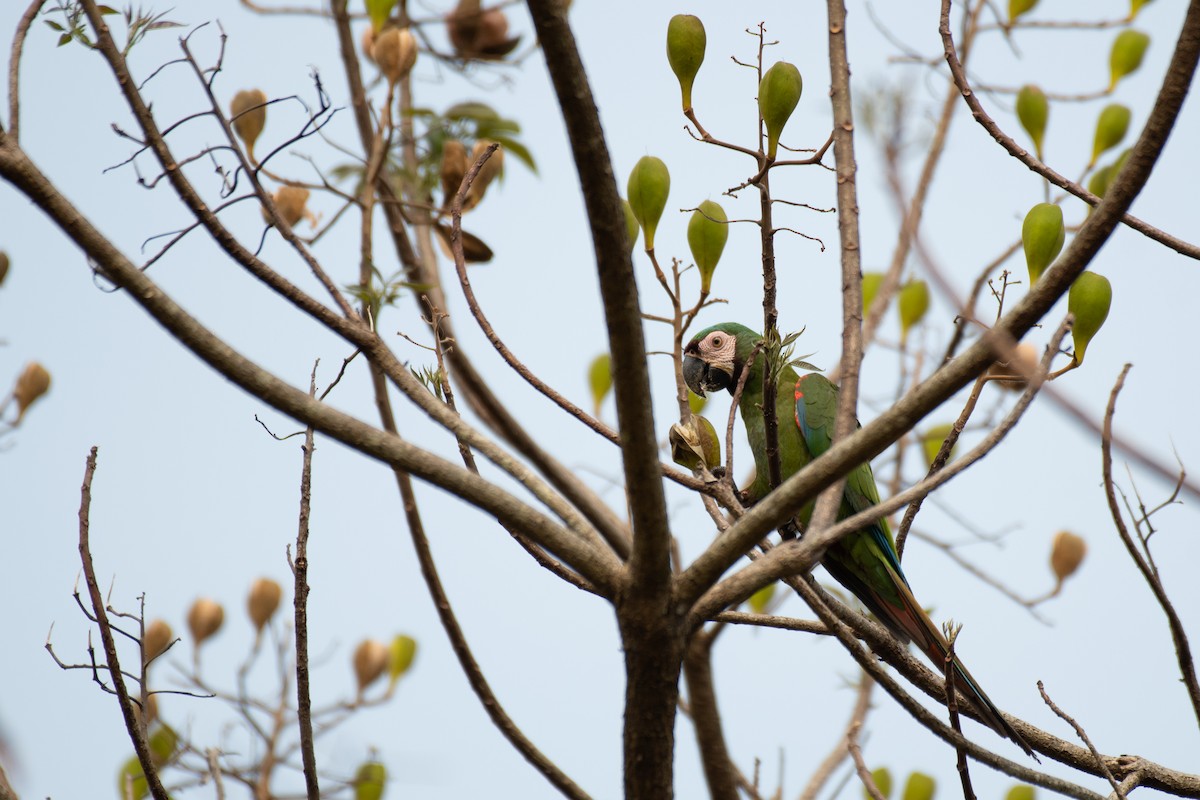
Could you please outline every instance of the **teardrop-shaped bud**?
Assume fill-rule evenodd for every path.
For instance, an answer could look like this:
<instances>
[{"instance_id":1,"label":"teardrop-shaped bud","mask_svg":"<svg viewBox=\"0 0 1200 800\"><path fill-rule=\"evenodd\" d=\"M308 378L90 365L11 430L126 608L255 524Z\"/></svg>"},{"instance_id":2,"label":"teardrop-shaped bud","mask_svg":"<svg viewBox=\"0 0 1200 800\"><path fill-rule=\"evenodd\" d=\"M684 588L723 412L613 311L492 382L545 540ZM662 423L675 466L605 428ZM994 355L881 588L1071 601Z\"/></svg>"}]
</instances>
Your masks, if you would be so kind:
<instances>
[{"instance_id":1,"label":"teardrop-shaped bud","mask_svg":"<svg viewBox=\"0 0 1200 800\"><path fill-rule=\"evenodd\" d=\"M902 800L932 800L936 792L936 782L932 777L926 774L913 771L908 778L902 796Z\"/></svg>"},{"instance_id":2,"label":"teardrop-shaped bud","mask_svg":"<svg viewBox=\"0 0 1200 800\"><path fill-rule=\"evenodd\" d=\"M1008 16L1010 23L1018 19L1018 18L1032 10L1037 4L1039 0L1009 0L1008 7Z\"/></svg>"},{"instance_id":3,"label":"teardrop-shaped bud","mask_svg":"<svg viewBox=\"0 0 1200 800\"><path fill-rule=\"evenodd\" d=\"M756 591L748 598L747 603L754 614L765 614L776 591L776 583L772 582Z\"/></svg>"},{"instance_id":4,"label":"teardrop-shaped bud","mask_svg":"<svg viewBox=\"0 0 1200 800\"><path fill-rule=\"evenodd\" d=\"M144 633L143 645L146 664L150 664L155 658L167 650L173 640L173 632L169 624L161 619L156 619L146 626Z\"/></svg>"},{"instance_id":5,"label":"teardrop-shaped bud","mask_svg":"<svg viewBox=\"0 0 1200 800\"><path fill-rule=\"evenodd\" d=\"M396 0L365 0L366 10L371 23L371 30L375 33L379 33L389 18L393 9L396 4Z\"/></svg>"},{"instance_id":6,"label":"teardrop-shaped bud","mask_svg":"<svg viewBox=\"0 0 1200 800\"><path fill-rule=\"evenodd\" d=\"M1086 541L1079 536L1065 530L1057 533L1053 541L1050 559L1050 565L1059 586L1069 577L1075 573L1086 556L1087 548Z\"/></svg>"},{"instance_id":7,"label":"teardrop-shaped bud","mask_svg":"<svg viewBox=\"0 0 1200 800\"><path fill-rule=\"evenodd\" d=\"M714 201L704 200L693 213L688 225L687 236L692 255L701 277L701 291L705 294L709 293L714 272L722 254L728 238L729 229L726 215L722 207Z\"/></svg>"},{"instance_id":8,"label":"teardrop-shaped bud","mask_svg":"<svg viewBox=\"0 0 1200 800\"><path fill-rule=\"evenodd\" d=\"M927 430L920 439L927 466L931 467L941 448L953 430L953 424L941 424ZM947 463L953 459L957 445L957 441L952 448L947 459Z\"/></svg>"},{"instance_id":9,"label":"teardrop-shaped bud","mask_svg":"<svg viewBox=\"0 0 1200 800\"><path fill-rule=\"evenodd\" d=\"M588 372L588 382L594 404L594 414L599 417L601 404L612 389L611 356L606 352L595 357L591 363Z\"/></svg>"},{"instance_id":10,"label":"teardrop-shaped bud","mask_svg":"<svg viewBox=\"0 0 1200 800\"><path fill-rule=\"evenodd\" d=\"M693 15L679 14L672 17L668 24L666 45L668 61L680 84L682 96L682 107L685 112L692 107L692 91L694 80L704 59L706 46L706 32L700 19Z\"/></svg>"},{"instance_id":11,"label":"teardrop-shaped bud","mask_svg":"<svg viewBox=\"0 0 1200 800\"><path fill-rule=\"evenodd\" d=\"M673 424L670 429L668 438L674 462L688 469L695 470L706 468L710 470L721 464L721 453L720 440L712 423L704 417L693 414L686 422Z\"/></svg>"},{"instance_id":12,"label":"teardrop-shaped bud","mask_svg":"<svg viewBox=\"0 0 1200 800\"><path fill-rule=\"evenodd\" d=\"M365 689L381 677L388 668L390 653L389 648L379 641L372 639L365 639L356 648L353 655L353 667L357 683L358 693L360 697Z\"/></svg>"},{"instance_id":13,"label":"teardrop-shaped bud","mask_svg":"<svg viewBox=\"0 0 1200 800\"><path fill-rule=\"evenodd\" d=\"M1061 207L1048 203L1039 203L1030 209L1024 220L1022 228L1022 242L1027 263L1031 287L1062 250L1065 240L1065 228Z\"/></svg>"},{"instance_id":14,"label":"teardrop-shaped bud","mask_svg":"<svg viewBox=\"0 0 1200 800\"><path fill-rule=\"evenodd\" d=\"M237 91L231 103L231 123L235 132L245 145L250 161L254 161L253 151L255 142L262 132L265 126L267 106L267 98L264 92L258 89Z\"/></svg>"},{"instance_id":15,"label":"teardrop-shaped bud","mask_svg":"<svg viewBox=\"0 0 1200 800\"><path fill-rule=\"evenodd\" d=\"M1128 29L1118 34L1114 40L1110 54L1110 81L1109 90L1111 91L1121 79L1136 71L1141 65L1145 53L1150 43L1150 36L1140 31Z\"/></svg>"},{"instance_id":16,"label":"teardrop-shaped bud","mask_svg":"<svg viewBox=\"0 0 1200 800\"><path fill-rule=\"evenodd\" d=\"M374 44L373 50L374 60L391 85L397 83L411 71L417 58L417 45L414 35L406 28L391 28L377 35Z\"/></svg>"},{"instance_id":17,"label":"teardrop-shaped bud","mask_svg":"<svg viewBox=\"0 0 1200 800\"><path fill-rule=\"evenodd\" d=\"M247 606L249 616L256 629L260 633L276 612L279 607L282 597L282 588L278 582L268 578L260 578L253 583L248 597Z\"/></svg>"},{"instance_id":18,"label":"teardrop-shaped bud","mask_svg":"<svg viewBox=\"0 0 1200 800\"><path fill-rule=\"evenodd\" d=\"M775 158L780 137L785 126L801 98L803 85L800 72L793 64L780 61L769 68L760 82L758 101L760 114L766 127L768 140L767 155L771 160Z\"/></svg>"},{"instance_id":19,"label":"teardrop-shaped bud","mask_svg":"<svg viewBox=\"0 0 1200 800\"><path fill-rule=\"evenodd\" d=\"M51 384L51 378L49 373L39 362L29 362L18 377L12 393L13 400L17 403L17 414L16 423L20 422L28 409L37 401L48 392Z\"/></svg>"},{"instance_id":20,"label":"teardrop-shaped bud","mask_svg":"<svg viewBox=\"0 0 1200 800\"><path fill-rule=\"evenodd\" d=\"M697 395L689 389L688 394L688 398L689 408L692 414L699 415L706 405L709 398Z\"/></svg>"},{"instance_id":21,"label":"teardrop-shaped bud","mask_svg":"<svg viewBox=\"0 0 1200 800\"><path fill-rule=\"evenodd\" d=\"M215 601L209 598L198 598L192 605L188 612L187 619L188 626L196 647L198 647L205 641L219 631L223 623L224 615L223 607Z\"/></svg>"},{"instance_id":22,"label":"teardrop-shaped bud","mask_svg":"<svg viewBox=\"0 0 1200 800\"><path fill-rule=\"evenodd\" d=\"M1048 121L1049 104L1045 94L1040 88L1034 85L1025 85L1019 90L1016 101L1016 110L1018 118L1022 126L1029 135L1034 145L1035 152L1040 160L1043 156L1043 146L1044 136Z\"/></svg>"},{"instance_id":23,"label":"teardrop-shaped bud","mask_svg":"<svg viewBox=\"0 0 1200 800\"><path fill-rule=\"evenodd\" d=\"M887 767L880 767L871 772L872 781L885 799L890 797L892 789L892 779L890 771ZM867 800L871 800L871 794L864 789L864 796Z\"/></svg>"},{"instance_id":24,"label":"teardrop-shaped bud","mask_svg":"<svg viewBox=\"0 0 1200 800\"><path fill-rule=\"evenodd\" d=\"M648 252L654 249L654 236L657 225L665 208L670 188L670 177L668 169L662 160L652 156L643 156L637 163L630 174L627 187L628 202L643 231L645 248Z\"/></svg>"},{"instance_id":25,"label":"teardrop-shaped bud","mask_svg":"<svg viewBox=\"0 0 1200 800\"><path fill-rule=\"evenodd\" d=\"M1097 159L1101 154L1118 145L1126 136L1131 120L1131 112L1129 108L1123 105L1114 103L1107 106L1102 110L1098 118L1094 138L1094 142L1090 165L1094 165Z\"/></svg>"},{"instance_id":26,"label":"teardrop-shaped bud","mask_svg":"<svg viewBox=\"0 0 1200 800\"><path fill-rule=\"evenodd\" d=\"M869 272L862 275L862 282L863 316L865 317L883 281L884 275L878 272Z\"/></svg>"},{"instance_id":27,"label":"teardrop-shaped bud","mask_svg":"<svg viewBox=\"0 0 1200 800\"><path fill-rule=\"evenodd\" d=\"M1129 18L1131 21L1139 13L1142 7L1148 4L1152 0L1131 0Z\"/></svg>"},{"instance_id":28,"label":"teardrop-shaped bud","mask_svg":"<svg viewBox=\"0 0 1200 800\"><path fill-rule=\"evenodd\" d=\"M5 251L0 251L0 286L2 286L8 274L10 265L10 259L8 255Z\"/></svg>"},{"instance_id":29,"label":"teardrop-shaped bud","mask_svg":"<svg viewBox=\"0 0 1200 800\"><path fill-rule=\"evenodd\" d=\"M898 299L901 328L901 341L905 341L911 328L920 322L927 312L930 304L930 296L928 286L924 280L911 280L900 289Z\"/></svg>"},{"instance_id":30,"label":"teardrop-shaped bud","mask_svg":"<svg viewBox=\"0 0 1200 800\"><path fill-rule=\"evenodd\" d=\"M1006 795L1005 800L1035 800L1036 791L1033 786L1026 784L1016 784L1010 788Z\"/></svg>"},{"instance_id":31,"label":"teardrop-shaped bud","mask_svg":"<svg viewBox=\"0 0 1200 800\"><path fill-rule=\"evenodd\" d=\"M354 781L355 800L381 800L383 795L387 777L386 767L380 762L372 760L364 763L357 769Z\"/></svg>"},{"instance_id":32,"label":"teardrop-shaped bud","mask_svg":"<svg viewBox=\"0 0 1200 800\"><path fill-rule=\"evenodd\" d=\"M148 726L155 722L158 718L158 706L157 695L152 693L147 696L146 705L145 722L142 721L143 713L141 703L135 698L131 698L134 700L133 709L135 718L140 726L143 724Z\"/></svg>"},{"instance_id":33,"label":"teardrop-shaped bud","mask_svg":"<svg viewBox=\"0 0 1200 800\"><path fill-rule=\"evenodd\" d=\"M636 217L628 201L622 198L621 202L625 217L627 233L627 242L630 253L632 252L637 240L640 228Z\"/></svg>"},{"instance_id":34,"label":"teardrop-shaped bud","mask_svg":"<svg viewBox=\"0 0 1200 800\"><path fill-rule=\"evenodd\" d=\"M152 761L156 766L160 767L168 762L177 750L179 742L178 734L169 726L164 723L156 726L149 736L147 742Z\"/></svg>"},{"instance_id":35,"label":"teardrop-shaped bud","mask_svg":"<svg viewBox=\"0 0 1200 800\"><path fill-rule=\"evenodd\" d=\"M502 174L504 162L504 148L497 148L483 164L467 192L463 206L464 212L473 208L481 201L488 186L498 177ZM480 139L475 142L469 158L469 162L472 166L494 142L487 139Z\"/></svg>"},{"instance_id":36,"label":"teardrop-shaped bud","mask_svg":"<svg viewBox=\"0 0 1200 800\"><path fill-rule=\"evenodd\" d=\"M1022 343L1017 345L1010 360L1004 362L998 361L993 363L987 370L987 375L998 383L1000 387L1014 392L1024 391L1027 385L1027 380L1026 376L1037 371L1040 364L1039 354L1037 349L1033 344Z\"/></svg>"},{"instance_id":37,"label":"teardrop-shaped bud","mask_svg":"<svg viewBox=\"0 0 1200 800\"><path fill-rule=\"evenodd\" d=\"M394 637L390 646L388 663L389 681L390 686L394 686L397 682L411 667L415 659L417 648L417 643L412 637L400 634Z\"/></svg>"},{"instance_id":38,"label":"teardrop-shaped bud","mask_svg":"<svg viewBox=\"0 0 1200 800\"><path fill-rule=\"evenodd\" d=\"M141 800L149 794L148 785L138 758L135 754L125 762L118 774L118 797L122 800Z\"/></svg>"},{"instance_id":39,"label":"teardrop-shaped bud","mask_svg":"<svg viewBox=\"0 0 1200 800\"><path fill-rule=\"evenodd\" d=\"M1111 284L1108 279L1096 273L1088 271L1081 274L1072 285L1068 297L1068 310L1076 317L1072 331L1074 346L1074 358L1077 363L1082 364L1089 343L1105 322L1111 306L1112 294Z\"/></svg>"}]
</instances>

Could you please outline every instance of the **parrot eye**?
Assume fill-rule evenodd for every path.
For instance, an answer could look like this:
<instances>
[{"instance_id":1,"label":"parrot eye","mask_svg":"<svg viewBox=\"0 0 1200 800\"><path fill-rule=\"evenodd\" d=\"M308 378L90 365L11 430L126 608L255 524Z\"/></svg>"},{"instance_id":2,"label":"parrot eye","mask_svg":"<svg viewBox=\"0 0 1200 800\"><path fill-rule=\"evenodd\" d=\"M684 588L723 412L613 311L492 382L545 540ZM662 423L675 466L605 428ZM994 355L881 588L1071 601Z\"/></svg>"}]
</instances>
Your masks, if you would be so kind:
<instances>
[{"instance_id":1,"label":"parrot eye","mask_svg":"<svg viewBox=\"0 0 1200 800\"><path fill-rule=\"evenodd\" d=\"M711 346L715 348L721 348L723 344L723 338L719 335L715 335L710 341Z\"/></svg>"}]
</instances>

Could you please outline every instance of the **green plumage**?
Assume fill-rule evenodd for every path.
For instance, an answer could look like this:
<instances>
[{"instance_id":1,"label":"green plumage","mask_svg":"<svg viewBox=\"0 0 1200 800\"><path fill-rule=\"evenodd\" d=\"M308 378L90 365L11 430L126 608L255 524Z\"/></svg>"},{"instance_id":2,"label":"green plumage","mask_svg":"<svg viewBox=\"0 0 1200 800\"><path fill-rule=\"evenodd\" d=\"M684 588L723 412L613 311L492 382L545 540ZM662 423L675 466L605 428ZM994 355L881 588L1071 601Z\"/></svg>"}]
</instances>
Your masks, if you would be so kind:
<instances>
[{"instance_id":1,"label":"green plumage","mask_svg":"<svg viewBox=\"0 0 1200 800\"><path fill-rule=\"evenodd\" d=\"M870 611L902 640L915 642L941 672L948 646L945 638L916 601L901 568L887 520L883 519L843 538L830 547L821 562L831 575L863 602ZM787 479L830 448L837 410L838 388L821 374L811 373L800 376L790 367L782 368L777 385L775 404L782 479ZM685 350L685 374L692 389L701 394L724 387L733 393L761 336L737 323L723 323L697 333ZM766 448L763 379L766 357L760 352L751 364L740 399L739 407L756 467L756 477L745 493L750 504L762 499L770 490ZM880 502L870 464L863 463L848 473L838 518L843 519ZM985 721L1001 735L1013 740L1028 753L1033 753L956 659L957 684L972 698ZM813 512L813 501L796 510L794 519L803 531Z\"/></svg>"}]
</instances>

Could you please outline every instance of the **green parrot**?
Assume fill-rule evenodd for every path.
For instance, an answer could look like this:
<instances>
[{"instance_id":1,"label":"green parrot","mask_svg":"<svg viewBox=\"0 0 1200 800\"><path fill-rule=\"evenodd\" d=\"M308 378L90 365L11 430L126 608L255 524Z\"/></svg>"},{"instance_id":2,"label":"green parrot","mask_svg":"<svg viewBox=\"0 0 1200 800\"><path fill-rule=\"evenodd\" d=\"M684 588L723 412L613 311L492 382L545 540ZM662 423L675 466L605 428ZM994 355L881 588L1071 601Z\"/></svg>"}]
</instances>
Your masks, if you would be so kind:
<instances>
[{"instance_id":1,"label":"green parrot","mask_svg":"<svg viewBox=\"0 0 1200 800\"><path fill-rule=\"evenodd\" d=\"M941 672L948 648L947 641L916 600L903 573L886 518L841 539L828 549L821 563L835 579L855 595L882 622L904 642L914 641ZM789 366L782 369L777 389L776 412L782 479L787 479L830 448L837 408L837 387L823 375L811 373L800 376ZM744 367L762 336L738 323L721 323L697 333L684 350L683 376L690 389L700 396L724 389L734 394ZM762 498L770 491L766 453L765 425L762 412L764 356L761 352L753 361L742 392L739 405L756 468L756 479L744 494L750 504ZM969 696L988 725L1032 756L1032 751L957 659L954 663L957 684ZM870 465L864 462L848 474L838 518L842 520L880 501ZM815 504L811 501L796 511L795 520L801 529L809 522Z\"/></svg>"}]
</instances>

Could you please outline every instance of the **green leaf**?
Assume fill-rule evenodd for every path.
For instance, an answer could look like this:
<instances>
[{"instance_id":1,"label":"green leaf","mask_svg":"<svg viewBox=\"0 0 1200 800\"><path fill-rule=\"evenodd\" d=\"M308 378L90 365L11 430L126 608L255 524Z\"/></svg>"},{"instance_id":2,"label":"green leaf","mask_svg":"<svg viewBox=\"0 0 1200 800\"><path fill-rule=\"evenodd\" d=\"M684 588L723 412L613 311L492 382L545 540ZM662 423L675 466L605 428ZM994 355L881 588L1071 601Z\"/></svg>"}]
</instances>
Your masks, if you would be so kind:
<instances>
[{"instance_id":1,"label":"green leaf","mask_svg":"<svg viewBox=\"0 0 1200 800\"><path fill-rule=\"evenodd\" d=\"M493 137L488 137L500 143L508 153L510 153L529 168L534 174L538 174L536 163L531 153L525 145L509 137L501 136L495 136Z\"/></svg>"},{"instance_id":2,"label":"green leaf","mask_svg":"<svg viewBox=\"0 0 1200 800\"><path fill-rule=\"evenodd\" d=\"M595 416L599 416L601 405L612 388L613 383L611 372L611 357L607 352L594 358L588 370L588 381L594 403Z\"/></svg>"},{"instance_id":3,"label":"green leaf","mask_svg":"<svg viewBox=\"0 0 1200 800\"><path fill-rule=\"evenodd\" d=\"M71 41L73 37L71 33L63 33L59 38L57 44L58 47L61 47L67 44Z\"/></svg>"},{"instance_id":4,"label":"green leaf","mask_svg":"<svg viewBox=\"0 0 1200 800\"><path fill-rule=\"evenodd\" d=\"M45 24L49 26L53 30L60 32L65 31L65 28L60 24L51 20L44 20Z\"/></svg>"},{"instance_id":5,"label":"green leaf","mask_svg":"<svg viewBox=\"0 0 1200 800\"><path fill-rule=\"evenodd\" d=\"M771 583L752 594L747 602L753 612L759 614L765 614L776 591L776 583Z\"/></svg>"},{"instance_id":6,"label":"green leaf","mask_svg":"<svg viewBox=\"0 0 1200 800\"><path fill-rule=\"evenodd\" d=\"M936 782L931 776L915 771L909 775L902 796L902 800L932 800L936 792Z\"/></svg>"},{"instance_id":7,"label":"green leaf","mask_svg":"<svg viewBox=\"0 0 1200 800\"><path fill-rule=\"evenodd\" d=\"M453 105L444 112L445 118L451 120L495 120L500 119L499 113L485 103L474 101L467 101Z\"/></svg>"}]
</instances>

